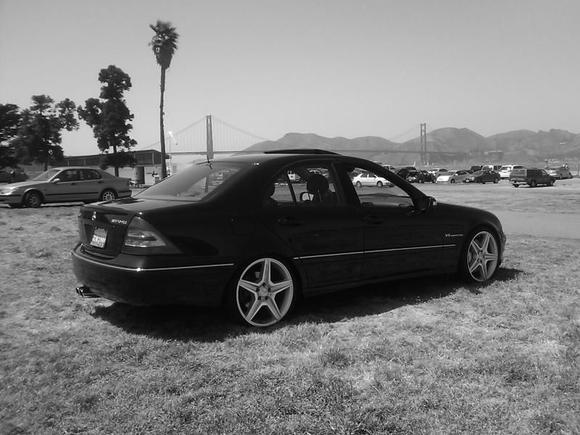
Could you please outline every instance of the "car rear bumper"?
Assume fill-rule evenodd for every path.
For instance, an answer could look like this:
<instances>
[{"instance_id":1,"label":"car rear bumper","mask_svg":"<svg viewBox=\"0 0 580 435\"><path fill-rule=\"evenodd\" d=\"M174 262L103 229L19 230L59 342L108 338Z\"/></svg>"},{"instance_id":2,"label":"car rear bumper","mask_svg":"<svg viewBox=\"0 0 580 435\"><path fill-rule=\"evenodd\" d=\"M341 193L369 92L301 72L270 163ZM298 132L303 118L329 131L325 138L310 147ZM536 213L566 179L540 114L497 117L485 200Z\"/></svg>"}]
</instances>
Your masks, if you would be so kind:
<instances>
[{"instance_id":1,"label":"car rear bumper","mask_svg":"<svg viewBox=\"0 0 580 435\"><path fill-rule=\"evenodd\" d=\"M73 270L76 277L81 284L89 288L92 293L107 299L132 305L165 305L182 304L202 306L217 306L221 304L224 292L234 269L234 264L228 263L181 267L142 268L137 266L139 257L126 255L119 259L111 260L96 258L83 253L79 243L72 252Z\"/></svg>"}]
</instances>

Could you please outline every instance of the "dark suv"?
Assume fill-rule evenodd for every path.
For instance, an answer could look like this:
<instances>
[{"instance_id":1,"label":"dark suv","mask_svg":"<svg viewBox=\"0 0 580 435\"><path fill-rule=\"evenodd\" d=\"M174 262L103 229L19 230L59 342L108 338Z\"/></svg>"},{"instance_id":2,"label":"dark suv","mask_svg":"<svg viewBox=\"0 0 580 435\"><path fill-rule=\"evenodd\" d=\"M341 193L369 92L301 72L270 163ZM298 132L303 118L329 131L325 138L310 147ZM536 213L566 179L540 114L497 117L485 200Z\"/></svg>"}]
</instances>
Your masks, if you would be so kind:
<instances>
[{"instance_id":1,"label":"dark suv","mask_svg":"<svg viewBox=\"0 0 580 435\"><path fill-rule=\"evenodd\" d=\"M513 169L510 175L509 180L516 189L521 184L526 184L531 187L535 187L539 185L543 185L552 186L557 178L549 175L545 170L536 168L521 168Z\"/></svg>"}]
</instances>

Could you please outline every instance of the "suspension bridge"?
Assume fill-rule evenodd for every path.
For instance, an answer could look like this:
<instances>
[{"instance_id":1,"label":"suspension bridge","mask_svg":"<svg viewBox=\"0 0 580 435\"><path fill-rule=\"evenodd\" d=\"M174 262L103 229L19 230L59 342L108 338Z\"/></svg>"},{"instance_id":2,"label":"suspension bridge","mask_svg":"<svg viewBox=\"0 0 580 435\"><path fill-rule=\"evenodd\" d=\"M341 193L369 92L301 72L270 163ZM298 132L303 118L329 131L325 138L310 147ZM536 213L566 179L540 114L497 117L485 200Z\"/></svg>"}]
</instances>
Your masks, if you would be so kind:
<instances>
[{"instance_id":1,"label":"suspension bridge","mask_svg":"<svg viewBox=\"0 0 580 435\"><path fill-rule=\"evenodd\" d=\"M210 159L216 154L233 154L246 150L253 145L263 142L275 142L277 140L260 136L233 125L213 115L208 115L177 131L168 131L165 140L166 154L172 158L180 156L206 156ZM449 158L464 158L466 153L436 151L427 149L427 135L426 124L420 124L420 132L415 125L399 135L386 140L393 142L406 138L418 138L409 147L401 148L370 149L358 148L348 149L342 148L333 150L333 144L322 139L315 147L346 154L362 155L367 154L417 154L423 164L428 164L431 154ZM148 146L136 150L160 149L160 142L156 142ZM419 138L413 133L420 133ZM280 147L290 148L281 144Z\"/></svg>"}]
</instances>

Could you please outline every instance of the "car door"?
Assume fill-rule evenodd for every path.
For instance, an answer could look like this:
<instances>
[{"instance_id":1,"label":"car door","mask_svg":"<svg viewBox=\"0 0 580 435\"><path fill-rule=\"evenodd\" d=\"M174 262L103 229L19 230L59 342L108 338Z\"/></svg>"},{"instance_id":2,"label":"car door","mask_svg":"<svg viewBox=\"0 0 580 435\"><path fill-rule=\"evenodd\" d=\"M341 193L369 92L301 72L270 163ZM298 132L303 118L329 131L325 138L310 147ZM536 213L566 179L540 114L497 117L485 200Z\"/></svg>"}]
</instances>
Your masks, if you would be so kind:
<instances>
[{"instance_id":1,"label":"car door","mask_svg":"<svg viewBox=\"0 0 580 435\"><path fill-rule=\"evenodd\" d=\"M78 201L78 191L80 179L80 169L65 169L56 174L45 186L44 192L43 192L46 202L61 202Z\"/></svg>"},{"instance_id":2,"label":"car door","mask_svg":"<svg viewBox=\"0 0 580 435\"><path fill-rule=\"evenodd\" d=\"M376 280L424 272L439 268L444 262L442 258L443 233L444 229L433 217L431 211L417 212L409 192L397 185L390 183L381 188L376 187L362 191L353 190L359 207L359 221L363 230L364 258L361 270L361 279L366 280ZM393 179L394 183L404 184ZM371 168L364 168L371 173Z\"/></svg>"},{"instance_id":3,"label":"car door","mask_svg":"<svg viewBox=\"0 0 580 435\"><path fill-rule=\"evenodd\" d=\"M343 192L335 181L334 170L330 164L315 162L295 165L283 170L275 179L274 186L266 191L273 193L265 200L262 215L266 226L289 246L293 253L293 259L300 264L308 282L306 287L312 292L326 287L347 285L360 280L361 262L363 251L363 236L356 207L346 203ZM329 189L325 192L321 192L311 188L312 181L317 177L325 179ZM290 173L296 174L295 182L290 182ZM348 184L353 188L349 177Z\"/></svg>"},{"instance_id":4,"label":"car door","mask_svg":"<svg viewBox=\"0 0 580 435\"><path fill-rule=\"evenodd\" d=\"M88 168L81 170L81 180L79 184L79 191L80 199L84 201L94 201L98 200L101 192L104 188L104 184L101 176L99 172L93 169Z\"/></svg>"}]
</instances>

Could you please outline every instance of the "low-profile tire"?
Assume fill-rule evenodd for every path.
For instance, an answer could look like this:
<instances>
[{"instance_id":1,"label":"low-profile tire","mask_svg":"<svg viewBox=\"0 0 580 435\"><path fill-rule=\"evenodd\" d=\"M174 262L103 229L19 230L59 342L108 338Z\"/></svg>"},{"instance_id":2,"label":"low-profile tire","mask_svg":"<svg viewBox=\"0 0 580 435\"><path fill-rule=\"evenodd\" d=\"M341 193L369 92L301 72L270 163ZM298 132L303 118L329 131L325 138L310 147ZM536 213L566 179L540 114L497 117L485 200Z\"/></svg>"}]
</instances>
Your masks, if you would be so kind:
<instances>
[{"instance_id":1,"label":"low-profile tire","mask_svg":"<svg viewBox=\"0 0 580 435\"><path fill-rule=\"evenodd\" d=\"M464 279L472 283L484 283L490 280L494 276L498 269L500 260L499 253L499 243L495 234L491 231L485 228L480 228L470 234L465 245L460 258L459 270Z\"/></svg>"},{"instance_id":2,"label":"low-profile tire","mask_svg":"<svg viewBox=\"0 0 580 435\"><path fill-rule=\"evenodd\" d=\"M113 200L117 198L117 195L115 191L111 189L107 189L103 191L100 196L100 201L108 201Z\"/></svg>"},{"instance_id":3,"label":"low-profile tire","mask_svg":"<svg viewBox=\"0 0 580 435\"><path fill-rule=\"evenodd\" d=\"M25 196L23 200L23 205L29 208L37 208L41 206L43 201L42 200L42 196L39 192L35 191L29 191Z\"/></svg>"},{"instance_id":4,"label":"low-profile tire","mask_svg":"<svg viewBox=\"0 0 580 435\"><path fill-rule=\"evenodd\" d=\"M283 262L277 259L269 257L262 257L251 262L241 269L234 279L227 296L226 304L231 316L238 322L255 327L266 327L271 326L283 320L291 311L295 304L297 297L297 290L296 281L290 268Z\"/></svg>"}]
</instances>

